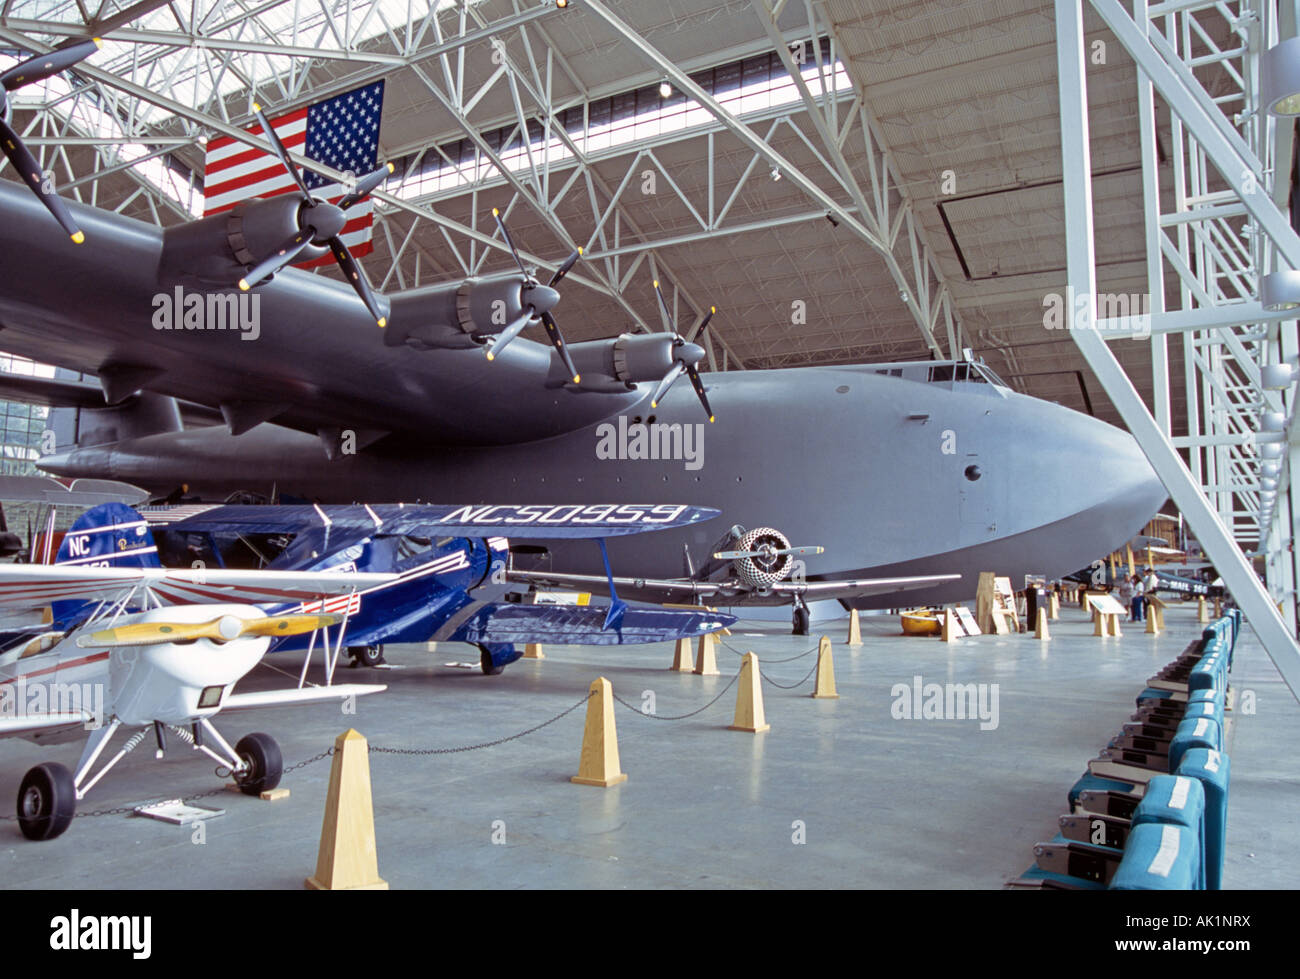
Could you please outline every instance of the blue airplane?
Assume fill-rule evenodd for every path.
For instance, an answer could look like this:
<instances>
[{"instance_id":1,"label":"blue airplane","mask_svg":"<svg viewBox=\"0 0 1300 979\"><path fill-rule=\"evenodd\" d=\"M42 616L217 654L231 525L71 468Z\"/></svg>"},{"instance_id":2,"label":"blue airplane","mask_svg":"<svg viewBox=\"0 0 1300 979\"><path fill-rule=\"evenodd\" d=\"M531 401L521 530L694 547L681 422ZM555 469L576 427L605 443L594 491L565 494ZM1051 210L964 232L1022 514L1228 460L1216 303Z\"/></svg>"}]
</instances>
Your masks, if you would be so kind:
<instances>
[{"instance_id":1,"label":"blue airplane","mask_svg":"<svg viewBox=\"0 0 1300 979\"><path fill-rule=\"evenodd\" d=\"M271 570L398 573L396 580L351 594L314 602L291 602L266 608L268 612L332 612L346 616L326 659L329 676L344 644L356 663L380 665L384 643L463 642L478 647L482 672L495 675L522 655L519 645L530 643L613 645L667 641L698 636L732 625L736 617L712 611L630 607L614 593L604 539L686 526L718 516L718 510L682 505L419 505L295 506L226 505L134 508L111 502L85 512L65 535L56 563L112 567L264 568ZM600 550L612 586L609 606L527 605L506 577L511 532L525 533L529 540L592 540ZM59 602L52 607L55 628L78 621L92 610L83 602ZM202 584L152 589L165 600L183 604L206 596ZM314 634L278 639L271 651L306 651L309 658L316 640Z\"/></svg>"}]
</instances>

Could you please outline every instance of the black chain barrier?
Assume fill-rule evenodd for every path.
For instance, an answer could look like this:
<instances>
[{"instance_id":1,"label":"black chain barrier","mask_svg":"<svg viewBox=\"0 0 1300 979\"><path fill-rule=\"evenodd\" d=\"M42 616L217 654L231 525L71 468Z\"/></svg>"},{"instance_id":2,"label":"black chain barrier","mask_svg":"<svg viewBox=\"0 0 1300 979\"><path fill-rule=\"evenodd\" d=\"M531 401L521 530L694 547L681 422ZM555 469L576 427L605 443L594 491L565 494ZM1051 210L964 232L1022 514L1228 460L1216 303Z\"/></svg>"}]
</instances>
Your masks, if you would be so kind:
<instances>
[{"instance_id":1,"label":"black chain barrier","mask_svg":"<svg viewBox=\"0 0 1300 979\"><path fill-rule=\"evenodd\" d=\"M370 745L369 749L381 754L454 754L460 751L472 751L482 748L489 748L525 737L570 714L590 700L593 695L590 691L574 705L566 708L554 716L519 733L474 745L464 745L459 748L385 748L379 745ZM175 800L173 796L161 798L148 802L137 802L129 806L115 806L111 809L93 809L84 813L73 813L73 819L89 819L95 816L120 815L130 815L147 806L154 806ZM289 766L283 770L283 776L334 755L335 747L331 747L305 760ZM183 797L181 802L192 802L226 793L226 783L217 788ZM13 823L18 821L18 815L0 815L0 822ZM218 768L218 776L222 770Z\"/></svg>"},{"instance_id":2,"label":"black chain barrier","mask_svg":"<svg viewBox=\"0 0 1300 979\"><path fill-rule=\"evenodd\" d=\"M762 659L761 661L769 665L777 665L798 660L803 658L811 653L815 652L820 648L820 643L794 656L783 659L773 660ZM719 638L718 642L722 647L735 654L742 656L751 650L741 650L720 639Z\"/></svg>"},{"instance_id":3,"label":"black chain barrier","mask_svg":"<svg viewBox=\"0 0 1300 979\"><path fill-rule=\"evenodd\" d=\"M399 755L434 755L458 753L491 747L517 740L544 728L566 716L589 701L594 694L593 690L588 692L580 700L553 717L522 732L491 741L471 745L447 748L432 748L426 749L398 748L370 745L370 752Z\"/></svg>"},{"instance_id":4,"label":"black chain barrier","mask_svg":"<svg viewBox=\"0 0 1300 979\"><path fill-rule=\"evenodd\" d=\"M770 678L767 674L762 671L760 662L759 673L762 679L773 686L782 689L794 689L804 684L813 676L817 669L819 664L815 662L813 666L803 678L795 683L790 685L782 684Z\"/></svg>"},{"instance_id":5,"label":"black chain barrier","mask_svg":"<svg viewBox=\"0 0 1300 979\"><path fill-rule=\"evenodd\" d=\"M657 720L674 721L686 719L697 715L716 704L734 684L739 676L738 672L728 682L718 694L702 707L688 713L674 716L666 716L655 713L647 713L641 708L621 698L617 694L613 694L614 700L641 716Z\"/></svg>"},{"instance_id":6,"label":"black chain barrier","mask_svg":"<svg viewBox=\"0 0 1300 979\"><path fill-rule=\"evenodd\" d=\"M128 806L94 810L74 813L74 818L87 818L118 815L129 815L139 809L171 801L177 797L163 797L151 801L138 803ZM335 748L331 747L317 755L283 769L284 775L315 763L335 753ZM220 787L207 791L182 797L180 801L187 803L219 795L226 792L228 783L224 783ZM17 816L0 816L1 821L17 821Z\"/></svg>"}]
</instances>

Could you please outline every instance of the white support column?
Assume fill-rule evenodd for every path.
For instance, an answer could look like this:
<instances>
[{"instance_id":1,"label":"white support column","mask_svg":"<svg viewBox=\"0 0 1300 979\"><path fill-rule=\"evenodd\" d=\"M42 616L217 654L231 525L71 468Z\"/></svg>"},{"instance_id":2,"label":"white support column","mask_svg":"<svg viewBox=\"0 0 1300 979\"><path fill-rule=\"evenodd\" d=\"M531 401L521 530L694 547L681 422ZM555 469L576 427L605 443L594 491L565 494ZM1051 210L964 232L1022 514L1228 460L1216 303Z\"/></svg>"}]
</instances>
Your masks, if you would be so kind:
<instances>
[{"instance_id":1,"label":"white support column","mask_svg":"<svg viewBox=\"0 0 1300 979\"><path fill-rule=\"evenodd\" d=\"M1300 699L1300 650L1252 568L1190 476L1178 454L1162 432L1095 326L1096 276L1091 191L1091 175L1082 0L1055 0L1068 281L1074 296L1089 296L1087 328L1071 330L1071 336L1202 544L1292 692ZM1092 0L1098 8L1108 0Z\"/></svg>"}]
</instances>

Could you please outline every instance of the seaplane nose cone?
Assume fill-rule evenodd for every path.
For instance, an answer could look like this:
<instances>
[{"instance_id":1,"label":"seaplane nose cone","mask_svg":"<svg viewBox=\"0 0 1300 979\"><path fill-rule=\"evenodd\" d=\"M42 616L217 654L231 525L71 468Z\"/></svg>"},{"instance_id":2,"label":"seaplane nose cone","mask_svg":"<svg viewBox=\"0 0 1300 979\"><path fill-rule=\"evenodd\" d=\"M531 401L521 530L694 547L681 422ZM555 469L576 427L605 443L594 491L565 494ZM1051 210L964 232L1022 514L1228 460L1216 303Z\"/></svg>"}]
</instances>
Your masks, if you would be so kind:
<instances>
[{"instance_id":1,"label":"seaplane nose cone","mask_svg":"<svg viewBox=\"0 0 1300 979\"><path fill-rule=\"evenodd\" d=\"M531 305L538 316L553 309L561 298L559 292L548 286L540 284L525 289L523 298L525 303Z\"/></svg>"},{"instance_id":2,"label":"seaplane nose cone","mask_svg":"<svg viewBox=\"0 0 1300 979\"><path fill-rule=\"evenodd\" d=\"M218 623L217 630L224 640L229 641L238 638L242 631L243 623L239 618L231 615L226 615L221 617Z\"/></svg>"},{"instance_id":3,"label":"seaplane nose cone","mask_svg":"<svg viewBox=\"0 0 1300 979\"><path fill-rule=\"evenodd\" d=\"M333 204L318 201L310 207L303 210L302 215L303 227L309 226L315 230L315 241L325 241L340 234L347 220L346 213Z\"/></svg>"},{"instance_id":4,"label":"seaplane nose cone","mask_svg":"<svg viewBox=\"0 0 1300 979\"><path fill-rule=\"evenodd\" d=\"M705 356L705 351L702 346L692 343L685 343L675 353L676 358L687 364L698 364Z\"/></svg>"}]
</instances>

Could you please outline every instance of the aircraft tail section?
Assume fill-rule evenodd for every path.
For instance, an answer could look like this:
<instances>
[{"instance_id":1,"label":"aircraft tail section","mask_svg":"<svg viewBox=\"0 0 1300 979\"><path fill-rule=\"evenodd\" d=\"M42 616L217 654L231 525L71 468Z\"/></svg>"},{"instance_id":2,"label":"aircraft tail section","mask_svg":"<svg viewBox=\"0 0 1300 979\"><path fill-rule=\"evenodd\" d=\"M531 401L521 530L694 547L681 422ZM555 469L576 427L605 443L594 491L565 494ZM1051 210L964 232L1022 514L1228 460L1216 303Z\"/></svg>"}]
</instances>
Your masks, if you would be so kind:
<instances>
[{"instance_id":1,"label":"aircraft tail section","mask_svg":"<svg viewBox=\"0 0 1300 979\"><path fill-rule=\"evenodd\" d=\"M96 506L84 512L65 534L54 564L101 568L157 568L161 566L152 534L143 518L126 504L111 502ZM52 620L55 628L65 628L83 618L93 608L93 604L80 600L70 599L51 603Z\"/></svg>"},{"instance_id":2,"label":"aircraft tail section","mask_svg":"<svg viewBox=\"0 0 1300 979\"><path fill-rule=\"evenodd\" d=\"M153 537L144 519L132 508L120 503L105 503L85 511L66 533L57 555L55 564L106 567L155 568L161 567Z\"/></svg>"}]
</instances>

